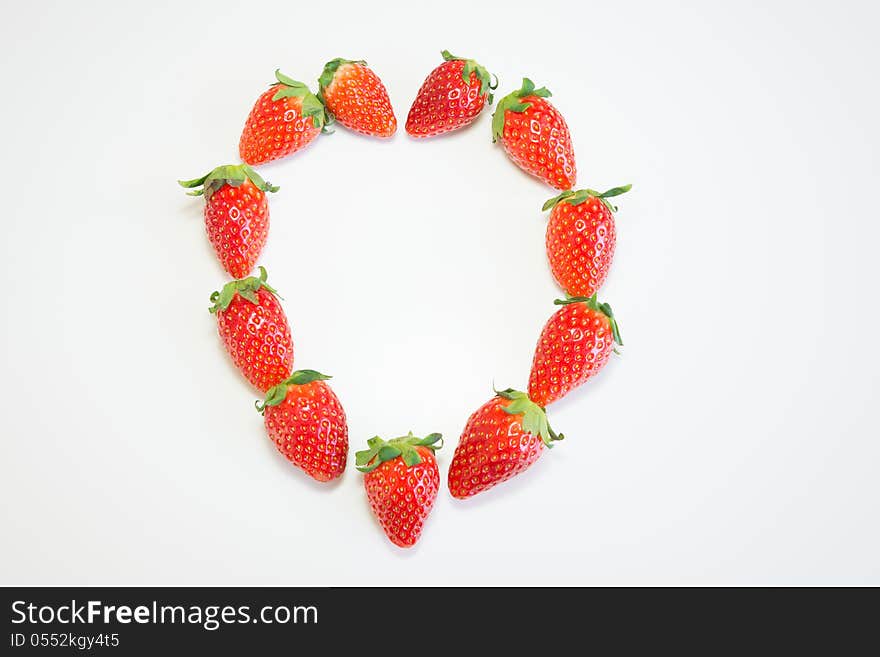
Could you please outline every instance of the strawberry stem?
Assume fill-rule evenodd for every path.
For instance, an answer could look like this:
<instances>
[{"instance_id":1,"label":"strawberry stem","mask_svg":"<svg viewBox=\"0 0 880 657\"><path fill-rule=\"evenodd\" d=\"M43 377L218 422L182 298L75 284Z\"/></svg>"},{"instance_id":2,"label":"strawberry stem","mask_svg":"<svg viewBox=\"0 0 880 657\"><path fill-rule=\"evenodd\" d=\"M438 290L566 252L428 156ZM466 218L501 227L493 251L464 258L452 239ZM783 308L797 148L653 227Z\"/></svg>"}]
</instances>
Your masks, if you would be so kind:
<instances>
[{"instance_id":1,"label":"strawberry stem","mask_svg":"<svg viewBox=\"0 0 880 657\"><path fill-rule=\"evenodd\" d=\"M273 84L278 89L271 99L275 101L293 97L301 99L301 116L306 117L311 117L315 128L324 128L327 124L326 108L321 100L309 90L308 86L281 73L277 68L275 74L277 82Z\"/></svg>"},{"instance_id":2,"label":"strawberry stem","mask_svg":"<svg viewBox=\"0 0 880 657\"><path fill-rule=\"evenodd\" d=\"M497 104L495 112L493 115L492 126L493 143L503 136L506 111L521 113L533 106L531 102L523 102L523 98L532 97L546 98L552 96L552 93L544 87L536 89L534 83L528 78L523 78L522 84L520 89L511 93L506 96Z\"/></svg>"},{"instance_id":3,"label":"strawberry stem","mask_svg":"<svg viewBox=\"0 0 880 657\"><path fill-rule=\"evenodd\" d=\"M238 165L224 165L217 167L201 178L190 180L178 180L178 184L187 189L193 189L187 194L193 196L204 195L207 200L217 191L226 185L238 187L248 180L263 192L277 192L279 187L267 182L254 170L246 164Z\"/></svg>"},{"instance_id":4,"label":"strawberry stem","mask_svg":"<svg viewBox=\"0 0 880 657\"><path fill-rule=\"evenodd\" d=\"M480 95L487 95L487 100L490 105L493 101L493 95L491 92L497 88L498 84L497 76L489 73L486 68L479 64L476 60L453 55L447 50L442 50L441 54L445 61L462 61L465 63L462 71L462 78L465 83L470 85L470 77L472 72L475 73L480 83ZM492 78L495 79L493 85Z\"/></svg>"},{"instance_id":5,"label":"strawberry stem","mask_svg":"<svg viewBox=\"0 0 880 657\"><path fill-rule=\"evenodd\" d=\"M343 64L360 64L366 66L367 62L363 60L350 60L342 58L334 58L326 63L322 72L318 79L319 91L318 96L323 101L323 92L332 82L336 72Z\"/></svg>"},{"instance_id":6,"label":"strawberry stem","mask_svg":"<svg viewBox=\"0 0 880 657\"><path fill-rule=\"evenodd\" d=\"M210 296L210 301L214 304L208 311L213 314L227 309L234 298L237 295L256 305L258 301L255 293L261 289L265 289L274 295L279 296L276 290L267 283L267 272L263 266L259 266L260 277L249 277L228 282L220 291L214 291Z\"/></svg>"},{"instance_id":7,"label":"strawberry stem","mask_svg":"<svg viewBox=\"0 0 880 657\"><path fill-rule=\"evenodd\" d=\"M332 125L335 121L335 117L326 106L326 101L324 95L325 90L332 82L339 67L345 64L358 64L366 66L367 62L363 60L350 60L342 58L334 58L326 63L322 72L318 79L319 92L315 95L324 107L324 126L321 131L328 134L333 132L328 126Z\"/></svg>"},{"instance_id":8,"label":"strawberry stem","mask_svg":"<svg viewBox=\"0 0 880 657\"><path fill-rule=\"evenodd\" d=\"M331 379L333 376L325 375L315 370L304 369L295 371L286 379L268 390L264 401L256 400L254 405L259 413L264 414L266 407L279 405L285 400L289 386L294 385L305 385L314 381Z\"/></svg>"},{"instance_id":9,"label":"strawberry stem","mask_svg":"<svg viewBox=\"0 0 880 657\"><path fill-rule=\"evenodd\" d=\"M606 200L609 198L621 195L631 190L632 186L631 184L621 186L612 188L604 192L599 192L589 189L577 190L579 191L568 190L564 191L558 195L546 201L542 207L542 211L547 211L562 202L575 206L582 204L591 198L597 198L613 213L619 209Z\"/></svg>"},{"instance_id":10,"label":"strawberry stem","mask_svg":"<svg viewBox=\"0 0 880 657\"><path fill-rule=\"evenodd\" d=\"M406 435L386 441L377 435L367 441L368 449L355 452L356 468L363 473L371 472L384 462L401 457L408 468L423 462L422 459L415 447L423 446L433 451L442 448L443 442L441 433L433 433L422 438L415 436L410 432Z\"/></svg>"},{"instance_id":11,"label":"strawberry stem","mask_svg":"<svg viewBox=\"0 0 880 657\"><path fill-rule=\"evenodd\" d=\"M577 296L554 300L554 305L568 305L576 303L583 303L593 310L600 312L608 318L611 327L613 339L616 344L623 346L618 323L614 315L610 304L606 303L600 303L597 298L597 293L589 297Z\"/></svg>"},{"instance_id":12,"label":"strawberry stem","mask_svg":"<svg viewBox=\"0 0 880 657\"><path fill-rule=\"evenodd\" d=\"M504 390L495 390L496 395L512 402L501 409L508 414L522 416L522 428L532 435L539 436L548 448L552 448L554 442L564 440L564 435L555 433L550 425L546 415L545 409L531 400L526 393L509 388Z\"/></svg>"}]
</instances>

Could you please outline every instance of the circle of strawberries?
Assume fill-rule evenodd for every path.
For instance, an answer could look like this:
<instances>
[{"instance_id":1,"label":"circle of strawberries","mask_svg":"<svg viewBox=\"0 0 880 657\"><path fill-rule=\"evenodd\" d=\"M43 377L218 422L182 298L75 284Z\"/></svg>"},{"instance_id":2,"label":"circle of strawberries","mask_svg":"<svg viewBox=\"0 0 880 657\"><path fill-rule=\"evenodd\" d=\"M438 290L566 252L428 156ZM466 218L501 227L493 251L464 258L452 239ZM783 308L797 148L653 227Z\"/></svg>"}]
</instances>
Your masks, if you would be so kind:
<instances>
[{"instance_id":1,"label":"circle of strawberries","mask_svg":"<svg viewBox=\"0 0 880 657\"><path fill-rule=\"evenodd\" d=\"M318 482L335 481L345 472L348 454L348 426L344 409L328 382L331 377L313 369L295 369L291 329L276 289L269 285L266 269L257 264L269 233L269 194L279 191L252 168L301 151L336 123L362 135L385 139L396 134L397 120L385 85L365 61L336 58L325 63L314 94L309 86L276 70L274 82L256 100L238 140L241 163L218 166L200 178L178 182L194 196L203 196L206 234L222 266L232 279L209 297L221 340L235 367L264 398L256 402L270 440L290 463ZM468 418L448 469L447 485L452 498L466 500L526 471L564 436L551 429L545 409L602 371L623 340L611 307L597 298L612 264L617 238L614 204L609 200L630 190L629 184L602 192L576 188L577 170L570 131L562 113L550 102L551 92L523 77L522 85L497 101L491 124L492 137L519 168L560 192L541 208L549 212L545 248L552 276L566 294L544 326L535 349L526 391L498 390ZM401 548L417 543L439 491L440 476L435 454L443 442L439 432L420 437L409 434L387 440L375 435L355 456L370 508L390 541ZM424 139L463 129L492 104L498 79L475 60L442 51L443 61L428 74L413 100L404 127L411 137Z\"/></svg>"}]
</instances>

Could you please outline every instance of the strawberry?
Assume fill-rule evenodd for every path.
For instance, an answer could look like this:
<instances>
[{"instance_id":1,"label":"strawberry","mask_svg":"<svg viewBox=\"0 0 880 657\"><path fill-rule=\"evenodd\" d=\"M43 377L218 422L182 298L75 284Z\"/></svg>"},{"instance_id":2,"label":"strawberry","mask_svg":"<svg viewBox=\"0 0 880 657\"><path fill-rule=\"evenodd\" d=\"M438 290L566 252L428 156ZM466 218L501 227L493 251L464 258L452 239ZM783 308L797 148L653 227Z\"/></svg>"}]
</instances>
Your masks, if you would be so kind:
<instances>
[{"instance_id":1,"label":"strawberry","mask_svg":"<svg viewBox=\"0 0 880 657\"><path fill-rule=\"evenodd\" d=\"M609 304L598 302L595 294L590 297L573 297L553 302L564 307L554 313L543 328L535 352L529 380L529 397L537 404L544 407L561 398L573 389L582 384L604 367L614 349L614 344L622 345L618 326Z\"/></svg>"},{"instance_id":2,"label":"strawberry","mask_svg":"<svg viewBox=\"0 0 880 657\"><path fill-rule=\"evenodd\" d=\"M492 104L492 91L498 84L492 85L490 73L473 59L459 58L445 50L441 53L445 61L430 73L419 90L409 112L406 123L406 130L412 137L429 137L459 129L471 123L482 111L487 101Z\"/></svg>"},{"instance_id":3,"label":"strawberry","mask_svg":"<svg viewBox=\"0 0 880 657\"><path fill-rule=\"evenodd\" d=\"M385 87L379 77L361 60L356 61L337 58L327 63L318 81L319 85L318 96L334 119L346 127L362 134L379 137L390 137L396 132L397 122Z\"/></svg>"},{"instance_id":4,"label":"strawberry","mask_svg":"<svg viewBox=\"0 0 880 657\"><path fill-rule=\"evenodd\" d=\"M432 508L439 489L439 472L434 452L442 446L442 436L438 433L433 433L423 438L415 437L411 432L405 436L386 441L377 436L368 441L368 450L355 452L357 469L365 474L364 483L371 509L390 540L399 547L410 547L418 541L425 522Z\"/></svg>"},{"instance_id":5,"label":"strawberry","mask_svg":"<svg viewBox=\"0 0 880 657\"><path fill-rule=\"evenodd\" d=\"M231 281L224 286L220 292L214 292L209 299L214 305L208 310L217 317L219 334L235 365L252 385L264 393L290 376L293 363L293 344L287 319L273 288L266 283L267 275L265 268L259 266L260 276Z\"/></svg>"},{"instance_id":6,"label":"strawberry","mask_svg":"<svg viewBox=\"0 0 880 657\"><path fill-rule=\"evenodd\" d=\"M589 297L597 291L606 279L613 258L616 241L616 231L613 213L618 209L606 199L625 193L631 189L631 184L600 193L592 190L566 191L546 202L541 210L551 209L546 236L546 250L552 273L557 282L569 296Z\"/></svg>"},{"instance_id":7,"label":"strawberry","mask_svg":"<svg viewBox=\"0 0 880 657\"><path fill-rule=\"evenodd\" d=\"M570 135L566 122L559 112L547 99L552 93L545 88L536 89L532 81L524 77L521 89L506 96L497 104L492 123L493 142L500 139L503 147L513 161L526 172L541 179L554 188L565 190L572 188L576 180L576 164Z\"/></svg>"},{"instance_id":8,"label":"strawberry","mask_svg":"<svg viewBox=\"0 0 880 657\"><path fill-rule=\"evenodd\" d=\"M331 377L314 370L297 370L286 379L268 390L264 403L257 402L257 409L263 414L267 433L281 453L292 463L320 482L327 482L340 476L345 468L348 449L348 430L345 413L338 399L328 384L323 382Z\"/></svg>"},{"instance_id":9,"label":"strawberry","mask_svg":"<svg viewBox=\"0 0 880 657\"><path fill-rule=\"evenodd\" d=\"M523 392L509 389L499 392L469 417L457 447L448 473L448 487L453 497L463 499L484 491L521 473L533 464L543 453L544 446L551 447L553 442L564 439L563 435L554 433L550 427L544 410Z\"/></svg>"},{"instance_id":10,"label":"strawberry","mask_svg":"<svg viewBox=\"0 0 880 657\"><path fill-rule=\"evenodd\" d=\"M189 189L198 188L188 194L194 196L204 195L206 202L204 214L208 237L224 269L234 278L244 278L250 274L266 242L269 224L269 210L265 191L276 192L279 188L266 182L247 164L219 166L201 178L177 182L182 186Z\"/></svg>"},{"instance_id":11,"label":"strawberry","mask_svg":"<svg viewBox=\"0 0 880 657\"><path fill-rule=\"evenodd\" d=\"M318 136L326 122L325 109L320 100L301 82L295 81L276 70L276 82L259 97L248 117L240 139L239 150L241 159L251 165L262 164L288 155L305 147Z\"/></svg>"}]
</instances>

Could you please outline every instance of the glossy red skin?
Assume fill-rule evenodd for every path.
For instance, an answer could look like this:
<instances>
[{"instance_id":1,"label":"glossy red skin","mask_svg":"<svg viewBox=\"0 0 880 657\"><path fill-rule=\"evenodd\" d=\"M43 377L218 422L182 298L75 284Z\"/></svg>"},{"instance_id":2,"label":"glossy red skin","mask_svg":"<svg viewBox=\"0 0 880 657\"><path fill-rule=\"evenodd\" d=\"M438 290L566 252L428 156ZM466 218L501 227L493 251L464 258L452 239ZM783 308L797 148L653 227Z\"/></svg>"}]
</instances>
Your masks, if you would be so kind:
<instances>
[{"instance_id":1,"label":"glossy red skin","mask_svg":"<svg viewBox=\"0 0 880 657\"><path fill-rule=\"evenodd\" d=\"M367 66L357 63L349 63L340 65L335 73L332 81L322 93L327 107L339 123L352 130L366 135L387 138L396 133L397 123L386 88L377 75Z\"/></svg>"},{"instance_id":2,"label":"glossy red skin","mask_svg":"<svg viewBox=\"0 0 880 657\"><path fill-rule=\"evenodd\" d=\"M501 397L494 397L472 414L467 422L454 455L448 474L448 486L453 498L464 499L489 489L523 472L539 459L544 450L544 443L540 437L524 431L521 424L522 416L508 414L502 409L512 402Z\"/></svg>"},{"instance_id":3,"label":"glossy red skin","mask_svg":"<svg viewBox=\"0 0 880 657\"><path fill-rule=\"evenodd\" d=\"M364 483L370 507L387 536L395 545L405 548L413 546L419 539L426 520L434 504L439 488L439 471L433 451L423 446L415 447L422 459L421 463L408 468L400 456L385 462L364 475Z\"/></svg>"},{"instance_id":4,"label":"glossy red skin","mask_svg":"<svg viewBox=\"0 0 880 657\"><path fill-rule=\"evenodd\" d=\"M262 251L268 235L269 221L269 209L266 194L249 180L236 187L227 184L211 195L206 204L204 213L207 235L224 269L235 279L245 278L250 275Z\"/></svg>"},{"instance_id":5,"label":"glossy red skin","mask_svg":"<svg viewBox=\"0 0 880 657\"><path fill-rule=\"evenodd\" d=\"M474 121L484 108L487 94L480 94L481 83L476 73L472 71L469 78L469 84L465 84L462 75L465 62L460 60L452 60L443 63L432 71L421 86L409 111L405 127L408 134L418 138L435 136L464 127Z\"/></svg>"},{"instance_id":6,"label":"glossy red skin","mask_svg":"<svg viewBox=\"0 0 880 657\"><path fill-rule=\"evenodd\" d=\"M302 117L302 102L300 98L290 97L273 101L272 98L278 90L277 85L273 85L259 97L248 117L240 139L239 152L242 160L251 165L258 165L286 156L303 148L313 141L320 133L321 129L314 126L313 117Z\"/></svg>"},{"instance_id":7,"label":"glossy red skin","mask_svg":"<svg viewBox=\"0 0 880 657\"><path fill-rule=\"evenodd\" d=\"M563 117L553 105L545 99L537 96L525 96L520 101L524 103L531 103L531 107L521 112L505 111L503 132L501 141L505 150L513 161L526 172L542 180L556 189L563 190L571 189L576 183L576 164L569 129Z\"/></svg>"},{"instance_id":8,"label":"glossy red skin","mask_svg":"<svg viewBox=\"0 0 880 657\"><path fill-rule=\"evenodd\" d=\"M348 430L345 413L336 395L326 383L320 380L301 385L289 385L285 399L281 404L265 407L264 423L268 435L279 451L292 463L320 482L332 481L344 472L348 450Z\"/></svg>"},{"instance_id":9,"label":"glossy red skin","mask_svg":"<svg viewBox=\"0 0 880 657\"><path fill-rule=\"evenodd\" d=\"M252 385L262 393L290 376L293 365L293 344L290 330L286 316L277 298L263 287L256 292L258 304L253 304L236 293L227 309L216 312L220 336L235 365Z\"/></svg>"},{"instance_id":10,"label":"glossy red skin","mask_svg":"<svg viewBox=\"0 0 880 657\"><path fill-rule=\"evenodd\" d=\"M551 271L556 281L569 296L590 297L603 285L611 266L616 243L616 228L613 214L599 199L591 198L576 207L564 201L557 204L550 213L546 236L546 249Z\"/></svg>"},{"instance_id":11,"label":"glossy red skin","mask_svg":"<svg viewBox=\"0 0 880 657\"><path fill-rule=\"evenodd\" d=\"M600 371L607 363L615 346L610 321L602 312L589 308L585 303L572 303L561 308L548 320L541 333L534 356L529 382L528 394L531 400L543 407L560 399Z\"/></svg>"}]
</instances>

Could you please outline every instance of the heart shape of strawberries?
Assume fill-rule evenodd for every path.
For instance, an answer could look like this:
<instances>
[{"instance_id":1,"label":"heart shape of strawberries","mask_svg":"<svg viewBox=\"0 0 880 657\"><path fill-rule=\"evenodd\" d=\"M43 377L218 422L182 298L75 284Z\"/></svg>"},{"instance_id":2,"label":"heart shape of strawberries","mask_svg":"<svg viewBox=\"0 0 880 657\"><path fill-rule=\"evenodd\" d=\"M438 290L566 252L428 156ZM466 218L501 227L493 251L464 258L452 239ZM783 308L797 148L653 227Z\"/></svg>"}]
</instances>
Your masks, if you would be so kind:
<instances>
[{"instance_id":1,"label":"heart shape of strawberries","mask_svg":"<svg viewBox=\"0 0 880 657\"><path fill-rule=\"evenodd\" d=\"M294 369L294 346L291 328L280 298L259 260L269 232L269 196L280 188L264 180L254 168L305 149L336 124L369 137L388 139L396 133L397 121L385 85L365 61L335 58L324 65L314 94L307 85L276 70L274 82L257 98L238 141L241 163L218 166L202 177L178 182L193 195L205 197L205 230L220 262L232 279L211 296L211 308L223 343L237 369L264 398L256 403L270 440L290 463L320 482L334 481L345 471L349 446L347 417L325 374L313 369ZM542 206L550 211L545 248L554 279L566 294L542 330L534 354L527 390L500 389L468 418L448 471L448 486L453 498L465 499L488 490L528 469L563 437L551 428L545 409L602 371L623 340L611 306L596 297L610 270L616 244L615 207L610 200L630 190L629 184L602 192L574 189L577 173L571 135L562 113L550 102L551 92L524 77L519 88L499 99L492 120L492 137L519 168L561 192ZM411 433L394 439L372 438L356 456L372 511L391 542L406 548L416 544L439 491L440 476L434 452L442 446L442 435L433 432L422 438ZM498 79L475 60L442 51L443 61L427 75L408 112L404 128L411 137L421 140L466 128L492 103Z\"/></svg>"}]
</instances>

